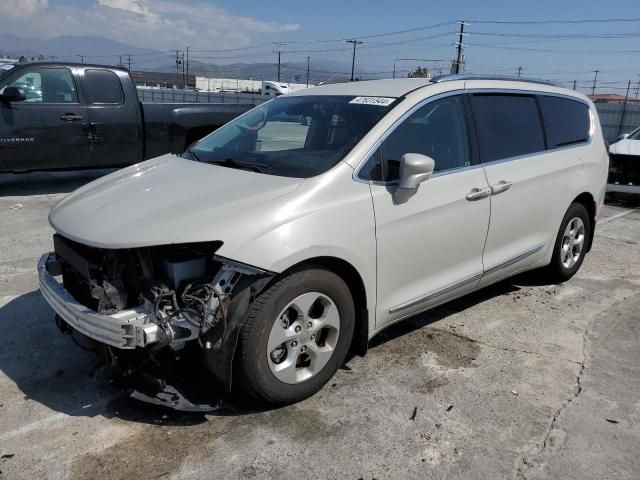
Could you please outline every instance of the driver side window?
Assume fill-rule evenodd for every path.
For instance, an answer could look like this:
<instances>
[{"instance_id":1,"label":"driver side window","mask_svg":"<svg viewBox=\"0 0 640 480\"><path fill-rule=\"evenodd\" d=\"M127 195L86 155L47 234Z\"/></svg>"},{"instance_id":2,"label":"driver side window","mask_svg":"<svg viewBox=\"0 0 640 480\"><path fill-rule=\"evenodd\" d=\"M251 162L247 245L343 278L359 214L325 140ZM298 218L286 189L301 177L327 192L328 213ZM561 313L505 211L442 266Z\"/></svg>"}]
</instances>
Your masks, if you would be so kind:
<instances>
[{"instance_id":1,"label":"driver side window","mask_svg":"<svg viewBox=\"0 0 640 480\"><path fill-rule=\"evenodd\" d=\"M398 181L399 175L400 158L407 153L419 153L433 158L435 162L434 173L463 167L471 165L471 154L462 98L458 96L451 96L430 102L413 113L388 136L363 169L364 176L380 176L369 180L381 180L387 182Z\"/></svg>"},{"instance_id":2,"label":"driver side window","mask_svg":"<svg viewBox=\"0 0 640 480\"><path fill-rule=\"evenodd\" d=\"M26 103L78 103L77 93L71 72L65 68L32 68L6 86L11 86L23 88L26 93Z\"/></svg>"}]
</instances>

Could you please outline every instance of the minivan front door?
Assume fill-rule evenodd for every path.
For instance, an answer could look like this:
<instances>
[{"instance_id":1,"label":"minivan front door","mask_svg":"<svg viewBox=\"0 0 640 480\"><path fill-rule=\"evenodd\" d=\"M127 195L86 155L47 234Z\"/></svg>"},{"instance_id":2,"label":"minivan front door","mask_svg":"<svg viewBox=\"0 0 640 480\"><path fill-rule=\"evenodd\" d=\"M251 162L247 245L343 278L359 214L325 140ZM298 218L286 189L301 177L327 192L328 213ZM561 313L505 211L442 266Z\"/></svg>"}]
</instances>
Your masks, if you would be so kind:
<instances>
[{"instance_id":1,"label":"minivan front door","mask_svg":"<svg viewBox=\"0 0 640 480\"><path fill-rule=\"evenodd\" d=\"M38 169L81 168L90 165L89 145L86 128L86 110L79 100L74 77L72 71L65 67L35 66L31 68L21 70L10 76L0 86L0 93L8 86L20 87L26 91L26 100L18 102L0 101L0 171L25 171Z\"/></svg>"},{"instance_id":2,"label":"minivan front door","mask_svg":"<svg viewBox=\"0 0 640 480\"><path fill-rule=\"evenodd\" d=\"M488 185L482 168L474 163L464 100L462 96L448 96L430 101L408 116L383 142L374 155L378 157L383 182L372 182L371 187L376 223L377 255L377 319L376 328L472 290L478 284L483 272L482 253L489 223L490 206ZM421 184L415 194L405 204L394 203L393 194L398 176L399 159L406 153L419 153L435 159L434 176Z\"/></svg>"}]
</instances>

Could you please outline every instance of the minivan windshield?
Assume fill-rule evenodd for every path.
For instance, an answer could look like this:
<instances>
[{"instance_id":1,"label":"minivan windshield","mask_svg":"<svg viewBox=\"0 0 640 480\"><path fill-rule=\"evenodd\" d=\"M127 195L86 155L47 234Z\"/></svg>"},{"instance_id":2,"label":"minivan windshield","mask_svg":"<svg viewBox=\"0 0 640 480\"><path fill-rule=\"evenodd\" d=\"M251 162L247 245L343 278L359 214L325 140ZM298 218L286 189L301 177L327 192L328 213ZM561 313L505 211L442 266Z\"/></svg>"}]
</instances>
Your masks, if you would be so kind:
<instances>
[{"instance_id":1,"label":"minivan windshield","mask_svg":"<svg viewBox=\"0 0 640 480\"><path fill-rule=\"evenodd\" d=\"M627 138L627 139L632 140L640 140L640 128L639 128L632 132L631 132Z\"/></svg>"},{"instance_id":2,"label":"minivan windshield","mask_svg":"<svg viewBox=\"0 0 640 480\"><path fill-rule=\"evenodd\" d=\"M325 172L342 160L346 155L377 122L397 103L397 99L373 97L334 96L284 96L265 103L226 124L200 141L185 152L183 157L202 162L216 164L232 168L239 168L272 175L301 178L311 177Z\"/></svg>"}]
</instances>

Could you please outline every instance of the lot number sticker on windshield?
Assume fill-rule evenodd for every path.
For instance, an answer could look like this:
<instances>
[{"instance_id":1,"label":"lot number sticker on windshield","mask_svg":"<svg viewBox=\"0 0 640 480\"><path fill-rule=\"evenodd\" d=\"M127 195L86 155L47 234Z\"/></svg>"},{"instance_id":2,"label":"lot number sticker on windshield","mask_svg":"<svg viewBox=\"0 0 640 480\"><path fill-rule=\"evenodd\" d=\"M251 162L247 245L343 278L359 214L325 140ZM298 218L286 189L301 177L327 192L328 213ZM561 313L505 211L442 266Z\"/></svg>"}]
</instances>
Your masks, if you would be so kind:
<instances>
[{"instance_id":1,"label":"lot number sticker on windshield","mask_svg":"<svg viewBox=\"0 0 640 480\"><path fill-rule=\"evenodd\" d=\"M355 104L361 104L381 106L388 106L396 100L395 98L381 97L357 97L353 99L348 103Z\"/></svg>"}]
</instances>

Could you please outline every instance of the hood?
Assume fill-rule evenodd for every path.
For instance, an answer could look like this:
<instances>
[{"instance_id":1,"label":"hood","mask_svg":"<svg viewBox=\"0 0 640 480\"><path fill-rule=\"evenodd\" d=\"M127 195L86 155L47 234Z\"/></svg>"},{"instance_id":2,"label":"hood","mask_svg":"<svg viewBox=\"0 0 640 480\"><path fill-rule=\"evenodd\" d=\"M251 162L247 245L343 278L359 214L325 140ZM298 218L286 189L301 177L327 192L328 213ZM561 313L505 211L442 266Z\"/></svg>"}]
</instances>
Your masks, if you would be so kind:
<instances>
[{"instance_id":1,"label":"hood","mask_svg":"<svg viewBox=\"0 0 640 480\"><path fill-rule=\"evenodd\" d=\"M292 192L300 185L302 179L273 176L197 162L170 155L160 157L117 171L88 184L73 192L52 208L49 217L50 225L61 235L81 243L102 248L130 248L175 243L179 238L243 211L255 207ZM220 231L220 238L208 238L201 241L224 240Z\"/></svg>"},{"instance_id":2,"label":"hood","mask_svg":"<svg viewBox=\"0 0 640 480\"><path fill-rule=\"evenodd\" d=\"M611 154L632 155L640 155L640 140L635 140L623 139L611 145L609 150Z\"/></svg>"}]
</instances>

